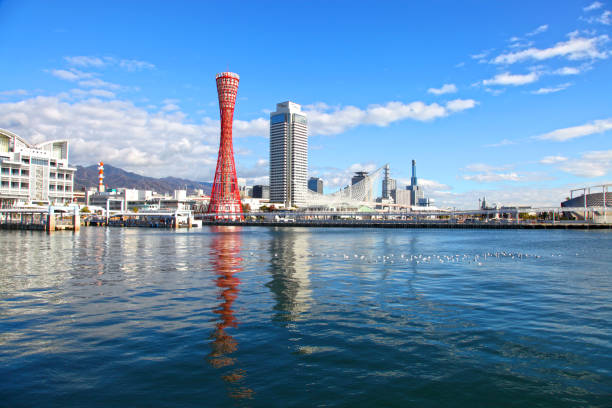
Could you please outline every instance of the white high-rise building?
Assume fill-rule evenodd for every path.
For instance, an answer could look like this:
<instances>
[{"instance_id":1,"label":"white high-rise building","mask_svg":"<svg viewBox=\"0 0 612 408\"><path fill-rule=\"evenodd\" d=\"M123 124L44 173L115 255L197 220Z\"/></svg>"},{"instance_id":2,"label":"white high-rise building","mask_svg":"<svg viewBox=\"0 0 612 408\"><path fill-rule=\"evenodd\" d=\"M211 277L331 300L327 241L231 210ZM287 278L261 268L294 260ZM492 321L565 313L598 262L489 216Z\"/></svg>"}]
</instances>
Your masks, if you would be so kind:
<instances>
[{"instance_id":1,"label":"white high-rise building","mask_svg":"<svg viewBox=\"0 0 612 408\"><path fill-rule=\"evenodd\" d=\"M277 104L276 112L270 113L270 203L282 203L287 207L297 207L306 205L308 164L308 148L307 117L301 110L301 106L288 101Z\"/></svg>"}]
</instances>

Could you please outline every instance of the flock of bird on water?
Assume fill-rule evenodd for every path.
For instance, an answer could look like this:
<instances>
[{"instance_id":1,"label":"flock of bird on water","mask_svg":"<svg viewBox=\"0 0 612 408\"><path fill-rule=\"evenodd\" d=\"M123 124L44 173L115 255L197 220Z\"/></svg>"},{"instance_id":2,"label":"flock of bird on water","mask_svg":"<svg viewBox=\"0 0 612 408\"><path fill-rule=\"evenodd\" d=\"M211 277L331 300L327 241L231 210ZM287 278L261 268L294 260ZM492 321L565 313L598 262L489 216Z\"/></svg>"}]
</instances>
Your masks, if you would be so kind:
<instances>
[{"instance_id":1,"label":"flock of bird on water","mask_svg":"<svg viewBox=\"0 0 612 408\"><path fill-rule=\"evenodd\" d=\"M395 254L385 255L371 256L359 254L333 253L309 253L304 256L310 257L345 260L346 261L352 260L375 264L379 263L386 264L415 263L413 264L430 264L434 263L443 264L461 263L474 264L480 266L487 260L516 260L539 259L543 257L542 255L514 252L498 251L500 252L487 252L480 254L458 254L444 255L434 254L430 255L420 254L416 255L400 254L397 257ZM561 257L563 254L553 254L550 257ZM274 253L272 258L279 258L279 253ZM255 252L250 252L251 257L255 256ZM576 253L576 256L580 255Z\"/></svg>"}]
</instances>

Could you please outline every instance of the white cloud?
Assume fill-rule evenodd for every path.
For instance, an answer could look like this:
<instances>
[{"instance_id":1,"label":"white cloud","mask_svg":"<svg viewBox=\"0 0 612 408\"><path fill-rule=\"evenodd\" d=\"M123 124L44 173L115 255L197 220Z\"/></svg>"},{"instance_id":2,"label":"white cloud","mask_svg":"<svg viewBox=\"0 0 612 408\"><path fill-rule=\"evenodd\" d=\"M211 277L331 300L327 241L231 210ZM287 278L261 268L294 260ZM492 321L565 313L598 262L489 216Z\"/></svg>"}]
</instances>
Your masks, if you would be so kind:
<instances>
[{"instance_id":1,"label":"white cloud","mask_svg":"<svg viewBox=\"0 0 612 408\"><path fill-rule=\"evenodd\" d=\"M118 66L128 71L140 71L146 69L154 69L155 65L150 62L132 59L117 59L113 57L104 57L102 58L94 56L69 56L64 58L68 64L75 66L86 67L92 67L99 68L111 66Z\"/></svg>"},{"instance_id":2,"label":"white cloud","mask_svg":"<svg viewBox=\"0 0 612 408\"><path fill-rule=\"evenodd\" d=\"M68 139L70 143L71 163L87 165L101 160L126 169L156 176L174 175L199 180L210 180L214 172L218 150L219 120L205 116L196 124L182 112L171 99L160 108L152 106L145 108L125 100L117 100L113 90L117 85L106 83L98 78L84 77L80 71L70 70L69 80L88 87L81 89L74 89L56 96L32 97L15 102L0 103L0 127L8 129L35 143L55 139ZM457 99L444 104L437 104L389 102L383 105L372 105L363 110L353 106L332 108L324 104L317 104L307 109L311 134L336 134L361 125L386 126L396 121L407 119L427 121L446 116L476 106L476 101ZM240 137L255 136L267 137L269 133L269 120L261 117L250 120L234 119L234 135L237 141ZM249 177L253 180L267 175L253 173ZM354 166L346 170L349 176ZM241 170L252 171L238 167L239 176ZM371 168L366 162L365 169Z\"/></svg>"},{"instance_id":3,"label":"white cloud","mask_svg":"<svg viewBox=\"0 0 612 408\"><path fill-rule=\"evenodd\" d=\"M481 163L474 163L466 166L463 170L470 172L488 172L508 170L508 169L512 167L507 165L501 166L492 166L487 164Z\"/></svg>"},{"instance_id":4,"label":"white cloud","mask_svg":"<svg viewBox=\"0 0 612 408\"><path fill-rule=\"evenodd\" d=\"M101 88L107 88L115 90L119 90L121 87L120 85L112 83L102 80L98 78L91 78L93 79L88 79L83 81L79 81L79 85L84 87Z\"/></svg>"},{"instance_id":5,"label":"white cloud","mask_svg":"<svg viewBox=\"0 0 612 408\"><path fill-rule=\"evenodd\" d=\"M63 57L70 65L74 65L84 67L103 67L106 63L102 59L98 57L84 56L74 56L70 57Z\"/></svg>"},{"instance_id":6,"label":"white cloud","mask_svg":"<svg viewBox=\"0 0 612 408\"><path fill-rule=\"evenodd\" d=\"M119 62L119 66L127 70L128 71L140 71L146 69L154 69L155 65L146 61L132 60L122 60Z\"/></svg>"},{"instance_id":7,"label":"white cloud","mask_svg":"<svg viewBox=\"0 0 612 408\"><path fill-rule=\"evenodd\" d=\"M432 180L420 178L418 180L418 184L428 191L447 191L452 190L452 187L446 184L442 183ZM409 181L405 181L404 184L409 184Z\"/></svg>"},{"instance_id":8,"label":"white cloud","mask_svg":"<svg viewBox=\"0 0 612 408\"><path fill-rule=\"evenodd\" d=\"M107 90L101 89L81 90L83 89L72 89L70 92L75 96L83 98L86 97L94 96L106 98L115 98L116 94L112 92Z\"/></svg>"},{"instance_id":9,"label":"white cloud","mask_svg":"<svg viewBox=\"0 0 612 408\"><path fill-rule=\"evenodd\" d=\"M612 129L612 118L608 119L596 120L583 125L559 129L553 131L542 135L535 136L536 139L558 141L565 141L593 134L602 133Z\"/></svg>"},{"instance_id":10,"label":"white cloud","mask_svg":"<svg viewBox=\"0 0 612 408\"><path fill-rule=\"evenodd\" d=\"M567 89L572 84L568 83L564 83L559 85L555 87L544 87L537 90L530 92L533 94L547 94L554 93Z\"/></svg>"},{"instance_id":11,"label":"white cloud","mask_svg":"<svg viewBox=\"0 0 612 408\"><path fill-rule=\"evenodd\" d=\"M564 171L579 177L591 178L602 177L608 174L612 171L612 150L604 150L602 151L592 151L582 154L580 158L571 160L569 160L559 168Z\"/></svg>"},{"instance_id":12,"label":"white cloud","mask_svg":"<svg viewBox=\"0 0 612 408\"><path fill-rule=\"evenodd\" d=\"M491 182L510 181L520 181L524 178L515 172L510 172L508 173L483 173L477 174L463 175L463 179L483 183Z\"/></svg>"},{"instance_id":13,"label":"white cloud","mask_svg":"<svg viewBox=\"0 0 612 408\"><path fill-rule=\"evenodd\" d=\"M547 156L540 160L540 163L545 164L555 164L567 161L568 160L566 157L562 156Z\"/></svg>"},{"instance_id":14,"label":"white cloud","mask_svg":"<svg viewBox=\"0 0 612 408\"><path fill-rule=\"evenodd\" d=\"M605 10L599 17L595 18L595 21L602 24L606 25L610 25L612 22L612 12L608 10Z\"/></svg>"},{"instance_id":15,"label":"white cloud","mask_svg":"<svg viewBox=\"0 0 612 408\"><path fill-rule=\"evenodd\" d=\"M57 97L44 97L40 96L13 103L0 103L0 127L10 130L34 143L56 139L69 139L71 163L90 165L101 160L128 170L142 172L158 177L172 175L198 180L212 180L216 163L219 139L219 121L206 118L200 123L191 123L181 111L165 112L161 110L150 112L128 101L104 100L93 98L69 102ZM241 135L260 132L260 120L250 121L240 121L240 130L235 132ZM241 168L237 162L239 176Z\"/></svg>"},{"instance_id":16,"label":"white cloud","mask_svg":"<svg viewBox=\"0 0 612 408\"><path fill-rule=\"evenodd\" d=\"M508 72L504 72L496 75L495 77L482 81L482 84L486 86L491 85L507 85L518 86L528 84L537 81L539 78L539 74L535 72L532 72L528 74L512 74Z\"/></svg>"},{"instance_id":17,"label":"white cloud","mask_svg":"<svg viewBox=\"0 0 612 408\"><path fill-rule=\"evenodd\" d=\"M107 88L115 90L121 89L120 85L108 82L96 77L95 78L96 74L92 73L84 72L74 69L67 70L59 69L51 70L51 74L56 77L67 81L74 82L78 82L79 85L83 87L100 88Z\"/></svg>"},{"instance_id":18,"label":"white cloud","mask_svg":"<svg viewBox=\"0 0 612 408\"><path fill-rule=\"evenodd\" d=\"M497 96L504 93L506 90L507 89L502 89L484 88L485 92L492 94L493 96ZM476 85L478 85L477 83Z\"/></svg>"},{"instance_id":19,"label":"white cloud","mask_svg":"<svg viewBox=\"0 0 612 408\"><path fill-rule=\"evenodd\" d=\"M82 72L76 69L66 70L60 69L56 69L51 71L52 75L58 78L72 82L93 77L93 74L89 73Z\"/></svg>"},{"instance_id":20,"label":"white cloud","mask_svg":"<svg viewBox=\"0 0 612 408\"><path fill-rule=\"evenodd\" d=\"M507 139L503 139L503 140L497 143L487 145L484 147L499 147L511 145L515 145L517 142Z\"/></svg>"},{"instance_id":21,"label":"white cloud","mask_svg":"<svg viewBox=\"0 0 612 408\"><path fill-rule=\"evenodd\" d=\"M464 110L473 108L479 103L474 100L470 99L464 100L466 99L456 99L448 102L447 101L446 107L448 111L455 112L463 111Z\"/></svg>"},{"instance_id":22,"label":"white cloud","mask_svg":"<svg viewBox=\"0 0 612 408\"><path fill-rule=\"evenodd\" d=\"M457 89L456 85L452 84L445 84L440 88L429 88L427 92L432 94L439 95L450 93L456 93Z\"/></svg>"},{"instance_id":23,"label":"white cloud","mask_svg":"<svg viewBox=\"0 0 612 408\"><path fill-rule=\"evenodd\" d=\"M332 108L324 104L305 105L304 110L308 116L310 135L329 135L338 134L360 125L374 125L384 127L394 122L409 119L421 121L429 121L447 116L453 113L472 108L476 105L476 101L469 99L465 100L457 99L442 105L434 103L428 105L419 101L406 104L401 102L389 102L384 105L370 105L365 109L361 109L354 106L349 106Z\"/></svg>"},{"instance_id":24,"label":"white cloud","mask_svg":"<svg viewBox=\"0 0 612 408\"><path fill-rule=\"evenodd\" d=\"M250 166L242 166L239 170L240 178L244 180L243 183L247 185L269 184L269 171L268 160L261 158L256 161L254 165Z\"/></svg>"},{"instance_id":25,"label":"white cloud","mask_svg":"<svg viewBox=\"0 0 612 408\"><path fill-rule=\"evenodd\" d=\"M510 48L515 49L531 47L534 43L533 41L525 41L521 42L512 42L509 46ZM482 61L485 62L489 62L487 61Z\"/></svg>"},{"instance_id":26,"label":"white cloud","mask_svg":"<svg viewBox=\"0 0 612 408\"><path fill-rule=\"evenodd\" d=\"M547 25L541 25L534 30L526 34L526 36L533 36L544 32L548 30L549 26Z\"/></svg>"},{"instance_id":27,"label":"white cloud","mask_svg":"<svg viewBox=\"0 0 612 408\"><path fill-rule=\"evenodd\" d=\"M0 96L23 96L28 94L28 91L27 91L23 89L16 89L14 90L10 90L0 91Z\"/></svg>"},{"instance_id":28,"label":"white cloud","mask_svg":"<svg viewBox=\"0 0 612 408\"><path fill-rule=\"evenodd\" d=\"M481 183L503 182L510 181L516 182L525 180L527 176L518 173L512 170L513 166L511 165L504 165L494 166L482 163L475 163L465 166L461 171L472 174L464 174L460 177L465 180L474 181Z\"/></svg>"},{"instance_id":29,"label":"white cloud","mask_svg":"<svg viewBox=\"0 0 612 408\"><path fill-rule=\"evenodd\" d=\"M553 74L566 76L569 75L576 75L580 74L581 70L577 68L573 67L562 67L553 71Z\"/></svg>"},{"instance_id":30,"label":"white cloud","mask_svg":"<svg viewBox=\"0 0 612 408\"><path fill-rule=\"evenodd\" d=\"M584 11L586 12L598 9L599 9L604 6L603 5L601 2L597 1L594 2L588 6L583 8Z\"/></svg>"},{"instance_id":31,"label":"white cloud","mask_svg":"<svg viewBox=\"0 0 612 408\"><path fill-rule=\"evenodd\" d=\"M167 104L162 107L162 110L168 112L172 111L176 111L180 110L180 107L178 105L170 103L171 104Z\"/></svg>"},{"instance_id":32,"label":"white cloud","mask_svg":"<svg viewBox=\"0 0 612 408\"><path fill-rule=\"evenodd\" d=\"M578 33L570 33L570 40L563 42L559 42L552 47L544 49L533 48L511 53L502 54L493 59L490 63L499 64L511 64L530 59L536 60L540 61L556 57L565 57L570 60L591 59L603 59L608 58L610 54L606 51L600 50L600 46L608 42L610 38L606 35L602 35L590 38L578 37Z\"/></svg>"},{"instance_id":33,"label":"white cloud","mask_svg":"<svg viewBox=\"0 0 612 408\"><path fill-rule=\"evenodd\" d=\"M233 135L236 137L245 137L250 136L269 137L269 120L262 118L258 118L248 121L238 120L234 120L233 125Z\"/></svg>"}]
</instances>

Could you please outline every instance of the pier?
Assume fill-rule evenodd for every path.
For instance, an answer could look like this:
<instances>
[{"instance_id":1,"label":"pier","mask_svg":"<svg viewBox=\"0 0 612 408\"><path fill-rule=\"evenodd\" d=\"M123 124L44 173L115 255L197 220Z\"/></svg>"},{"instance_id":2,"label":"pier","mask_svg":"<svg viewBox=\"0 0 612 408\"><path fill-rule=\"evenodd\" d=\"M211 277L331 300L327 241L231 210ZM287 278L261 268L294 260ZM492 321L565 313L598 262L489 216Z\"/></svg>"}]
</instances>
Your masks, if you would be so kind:
<instances>
[{"instance_id":1,"label":"pier","mask_svg":"<svg viewBox=\"0 0 612 408\"><path fill-rule=\"evenodd\" d=\"M87 216L84 220L85 225L98 226L125 227L167 228L174 228L172 229L200 227L202 223L201 221L195 221L194 217L191 211L185 210L180 210L176 211L137 212L124 211L112 213L110 211L105 214L101 215L94 214Z\"/></svg>"},{"instance_id":2,"label":"pier","mask_svg":"<svg viewBox=\"0 0 612 408\"><path fill-rule=\"evenodd\" d=\"M0 229L27 230L38 230L50 232L65 230L79 231L81 225L79 207L61 207L49 206L47 207L37 207L0 209Z\"/></svg>"},{"instance_id":3,"label":"pier","mask_svg":"<svg viewBox=\"0 0 612 408\"><path fill-rule=\"evenodd\" d=\"M612 229L612 214L606 211L606 207L579 207L575 208L559 207L532 208L528 209L516 207L502 210L471 210L431 211L427 212L415 211L347 212L323 211L302 212L298 211L274 212L261 212L243 213L244 221L222 218L222 214L205 214L197 215L202 221L203 225L232 225L286 227L342 227L365 228L441 228L464 229ZM536 218L525 216L525 213L536 213Z\"/></svg>"}]
</instances>

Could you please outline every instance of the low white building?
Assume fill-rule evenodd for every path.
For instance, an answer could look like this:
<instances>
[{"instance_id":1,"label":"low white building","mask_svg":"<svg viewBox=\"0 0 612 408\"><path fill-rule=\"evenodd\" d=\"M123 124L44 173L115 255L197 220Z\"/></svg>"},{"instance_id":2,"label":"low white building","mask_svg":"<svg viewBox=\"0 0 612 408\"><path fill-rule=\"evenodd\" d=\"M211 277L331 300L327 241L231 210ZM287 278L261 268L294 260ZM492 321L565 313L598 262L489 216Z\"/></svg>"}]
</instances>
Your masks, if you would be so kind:
<instances>
[{"instance_id":1,"label":"low white building","mask_svg":"<svg viewBox=\"0 0 612 408\"><path fill-rule=\"evenodd\" d=\"M29 143L19 136L9 131L0 128L0 207L4 208L33 203L40 204L67 204L73 200L73 186L76 169L69 166L69 148L67 140L60 140L50 141L34 145Z\"/></svg>"}]
</instances>

